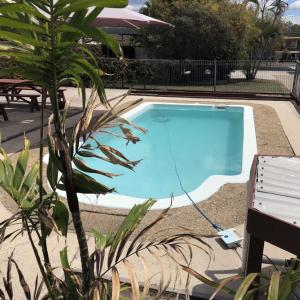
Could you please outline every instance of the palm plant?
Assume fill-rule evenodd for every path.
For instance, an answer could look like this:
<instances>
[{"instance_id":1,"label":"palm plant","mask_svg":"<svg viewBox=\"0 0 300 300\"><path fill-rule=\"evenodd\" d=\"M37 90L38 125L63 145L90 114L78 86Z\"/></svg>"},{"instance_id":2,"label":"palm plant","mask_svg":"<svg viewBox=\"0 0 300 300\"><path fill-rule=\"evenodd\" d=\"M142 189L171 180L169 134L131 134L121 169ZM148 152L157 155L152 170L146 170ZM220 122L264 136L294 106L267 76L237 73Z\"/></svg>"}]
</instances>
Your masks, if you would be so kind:
<instances>
[{"instance_id":1,"label":"palm plant","mask_svg":"<svg viewBox=\"0 0 300 300\"><path fill-rule=\"evenodd\" d=\"M10 56L16 65L10 69L6 69L2 74L14 74L32 80L35 84L43 86L49 95L53 114L54 134L48 138L55 154L50 157L56 157L59 163L55 164L51 162L49 173L53 173L52 178L60 170L64 179L68 203L79 244L83 273L85 278L84 285L87 290L89 285L88 270L88 261L89 253L80 215L78 200L76 192L76 181L81 174L80 180L85 186L87 178L81 173L74 173L72 169L72 147L69 147L64 126L64 116L59 109L57 95L58 88L67 81L76 82L82 89L83 106L85 103L83 76L87 76L92 80L101 102L106 105L104 89L100 77L100 70L84 59L75 50L79 48L92 56L84 46L79 46L78 41L81 37L88 36L107 45L120 57L121 51L118 44L100 29L92 27L92 23L104 6L118 7L126 5L126 1L122 0L102 1L95 1L45 0L41 1L31 0L27 1L18 0L14 1L1 1L0 11L1 15L0 20L0 36L11 43L11 48L1 51L1 56ZM101 189L101 193L109 191Z\"/></svg>"},{"instance_id":2,"label":"palm plant","mask_svg":"<svg viewBox=\"0 0 300 300\"><path fill-rule=\"evenodd\" d=\"M126 94L114 99L116 104L112 106L107 100L101 78L102 73L95 58L79 40L83 37L88 37L109 47L118 57L122 57L122 52L117 42L99 28L92 27L93 22L104 6L115 7L124 7L128 2L124 0L0 0L0 36L10 43L0 50L0 56L13 62L13 67L0 71L1 76L13 75L32 80L34 84L42 86L44 90L44 96L49 95L52 113L49 119L48 143L49 159L47 170L47 178L51 189L45 189L43 183L43 130L44 106L41 111L40 152L40 160L28 171L29 141L25 139L25 145L15 166L2 147L0 151L3 158L0 162L0 185L18 205L18 211L0 224L0 234L1 242L19 236L22 232L26 231L42 277L41 285L36 281L33 298L39 298L44 282L47 289L46 298L87 299L91 297L105 299L118 299L120 294L120 282L117 266L122 263L129 270L133 295L138 300L139 294L137 279L127 258L146 250L154 255L155 249L170 250L168 256L173 251L187 259L181 248L190 238L202 241L196 236L187 232L164 239L147 242L141 240L143 235L153 226L165 217L167 210L156 220L140 232L127 249L125 245L143 218L146 212L155 202L151 199L133 208L116 233L104 236L96 230L94 234L96 247L94 252L90 253L82 221L77 193L105 194L114 190L94 180L88 173L95 173L110 177L118 175L89 167L84 162L84 157L92 157L131 169L139 162L129 159L117 150L94 139L93 132L102 130L107 134L117 135L109 128L119 127L118 137L134 144L140 140L132 133L131 128L145 132L144 129L118 116L133 105L137 104L139 100L120 105ZM61 261L65 276L63 280L54 274L47 246L47 237L54 231L66 236L68 229L69 211L77 238L81 261L81 271L73 271L68 260L66 248L60 253ZM81 88L83 113L75 128L68 135L65 123L68 112L69 102L61 111L58 104L57 89L67 82L74 84ZM8 264L7 278L3 281L8 298L12 298L11 272L12 264L16 267L26 298L31 299L30 290L20 269L11 255ZM90 98L86 98L84 81L87 76L95 89ZM58 197L57 188L66 190L67 206ZM100 117L94 117L94 111L100 104L106 109ZM42 253L41 257L34 242L33 235L38 238ZM114 289L105 279L106 274L112 274ZM0 297L5 298L4 291L0 289ZM104 258L107 254L107 263L104 269ZM22 228L14 227L21 221ZM99 150L101 155L95 153L95 149ZM86 59L79 53L85 53Z\"/></svg>"},{"instance_id":3,"label":"palm plant","mask_svg":"<svg viewBox=\"0 0 300 300\"><path fill-rule=\"evenodd\" d=\"M258 295L261 295L261 299L278 300L299 299L300 269L299 259L292 259L286 269L273 271L270 276L262 273L251 273L244 277L237 275L226 278L219 283L211 281L189 267L183 267L184 270L202 282L214 288L214 291L209 299L214 300L221 291L229 295L235 300L253 300L258 299ZM238 287L235 289L228 287L229 283L239 281Z\"/></svg>"},{"instance_id":4,"label":"palm plant","mask_svg":"<svg viewBox=\"0 0 300 300\"><path fill-rule=\"evenodd\" d=\"M0 242L16 238L24 231L26 232L35 255L43 280L36 278L33 290L27 282L12 253L8 260L7 274L4 280L4 290L0 289L0 299L13 299L14 294L11 271L14 264L26 299L40 299L44 283L48 289L41 299L121 299L121 290L127 287L121 284L119 273L119 268L123 266L127 271L131 281L132 299L139 299L144 298L148 295L151 278L149 277L144 256L145 252L157 258L162 253L172 259L180 261L180 256L185 265L189 264L191 252L184 249L191 240L200 242L201 244L206 245L197 235L186 231L164 238L158 238L151 240L145 240L144 235L167 216L169 208L162 212L155 220L133 236L135 231L150 207L154 204L156 200L150 199L143 204L134 206L115 233L104 235L94 229L95 248L88 258L89 286L87 291L84 282L84 275L82 270L73 270L68 257L67 246L60 251L61 264L64 272L64 279L58 277L51 265L43 266L41 257L33 240L33 234L37 237L40 245L43 239L41 232L42 224L46 224L47 236L53 231L66 237L68 229L69 213L67 208L54 191L47 194L44 190L42 204L39 200L39 161L28 169L27 163L29 155L29 141L25 139L23 151L19 154L18 161L15 167L2 147L0 151L4 158L0 163L0 185L14 200L18 206L18 210L9 218L1 223L0 232ZM145 282L142 294L141 294L136 273L130 259L134 256L138 258L145 269ZM162 278L157 298L167 289L169 283L163 283ZM89 192L98 188L97 183L92 183L85 192ZM21 230L16 226L19 221L23 222ZM81 190L86 189L80 184L76 187ZM209 246L202 249L209 254ZM112 282L107 280L107 275L111 276ZM104 188L100 184L100 189Z\"/></svg>"}]
</instances>

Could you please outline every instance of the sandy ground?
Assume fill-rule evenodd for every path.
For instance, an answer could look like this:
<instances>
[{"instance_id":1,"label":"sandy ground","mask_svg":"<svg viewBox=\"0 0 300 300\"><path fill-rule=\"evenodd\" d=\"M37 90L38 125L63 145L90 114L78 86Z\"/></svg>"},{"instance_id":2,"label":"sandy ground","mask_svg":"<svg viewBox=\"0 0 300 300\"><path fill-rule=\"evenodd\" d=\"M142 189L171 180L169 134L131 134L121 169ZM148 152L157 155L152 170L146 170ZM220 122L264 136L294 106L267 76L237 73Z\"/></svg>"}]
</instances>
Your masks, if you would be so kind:
<instances>
[{"instance_id":1,"label":"sandy ground","mask_svg":"<svg viewBox=\"0 0 300 300\"><path fill-rule=\"evenodd\" d=\"M197 205L213 220L219 225L224 228L230 228L244 223L246 204L246 192L247 188L246 184L226 184L216 193L208 199ZM266 105L252 104L254 112L258 149L259 154L293 155L292 149L281 126L280 122L274 109ZM169 214L162 224L155 226L148 234L149 236L170 234L174 230L169 230L161 232L161 228L171 228L175 226L180 226L188 228L198 234L215 234L215 230L211 226L199 213L192 205L179 208L170 209ZM118 227L126 215L128 211L123 209L116 209L102 208L98 206L81 204L83 220L86 230L90 231L94 228L102 232L115 231ZM9 209L13 211L17 208L8 196L2 196L2 203ZM155 210L148 213L144 221L145 225L158 216L161 211ZM31 150L30 165L38 158L38 149ZM11 159L16 160L17 155L13 154Z\"/></svg>"}]
</instances>

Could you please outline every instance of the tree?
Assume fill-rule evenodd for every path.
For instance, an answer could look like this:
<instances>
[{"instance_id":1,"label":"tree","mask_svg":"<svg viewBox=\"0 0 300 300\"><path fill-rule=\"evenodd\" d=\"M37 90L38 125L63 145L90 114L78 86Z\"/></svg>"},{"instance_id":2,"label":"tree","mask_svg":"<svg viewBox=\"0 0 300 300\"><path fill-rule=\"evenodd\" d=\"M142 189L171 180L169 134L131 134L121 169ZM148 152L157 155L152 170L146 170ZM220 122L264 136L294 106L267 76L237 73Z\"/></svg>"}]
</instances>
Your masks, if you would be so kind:
<instances>
[{"instance_id":1,"label":"tree","mask_svg":"<svg viewBox=\"0 0 300 300\"><path fill-rule=\"evenodd\" d=\"M300 33L300 26L299 24L295 24L289 21L285 23L284 30L284 34L289 35L299 35Z\"/></svg>"},{"instance_id":2,"label":"tree","mask_svg":"<svg viewBox=\"0 0 300 300\"><path fill-rule=\"evenodd\" d=\"M250 0L248 3L250 9L255 13L256 19L255 25L258 30L256 35L253 38L249 39L248 52L248 57L251 61L247 64L246 63L245 74L247 79L253 79L255 78L260 65L268 49L272 44L276 43L281 36L282 32L284 28L284 24L281 19L283 14L287 8L287 4L285 1L279 0L272 1L268 0Z\"/></svg>"},{"instance_id":3,"label":"tree","mask_svg":"<svg viewBox=\"0 0 300 300\"><path fill-rule=\"evenodd\" d=\"M149 27L142 30L140 35L138 41L148 52L152 58L176 59L218 59L231 60L244 58L246 54L247 37L253 30L254 21L253 14L245 5L226 0L216 1L208 0L204 1L192 0L177 0L173 1L163 0L149 0L141 11L143 13L170 23L175 27Z\"/></svg>"}]
</instances>

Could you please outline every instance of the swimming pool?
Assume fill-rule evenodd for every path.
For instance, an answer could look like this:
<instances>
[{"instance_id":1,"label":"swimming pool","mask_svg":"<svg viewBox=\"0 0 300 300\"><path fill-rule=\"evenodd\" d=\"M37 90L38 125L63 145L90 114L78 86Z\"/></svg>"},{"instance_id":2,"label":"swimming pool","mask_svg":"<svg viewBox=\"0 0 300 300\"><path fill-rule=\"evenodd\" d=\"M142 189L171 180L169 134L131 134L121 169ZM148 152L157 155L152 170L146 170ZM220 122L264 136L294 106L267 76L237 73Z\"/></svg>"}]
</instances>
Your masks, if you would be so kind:
<instances>
[{"instance_id":1,"label":"swimming pool","mask_svg":"<svg viewBox=\"0 0 300 300\"><path fill-rule=\"evenodd\" d=\"M160 209L168 207L170 203L170 195L174 195L173 208L192 204L183 190L187 191L192 199L196 202L206 199L218 190L224 183L242 183L248 180L252 160L257 151L253 113L252 108L247 106L222 106L191 104L176 104L144 103L125 114L124 117L147 129L149 133L133 132L142 139L135 145L131 144L127 145L123 140L103 133L95 135L96 139L119 150L131 160L143 159L133 171L92 158L84 158L86 164L106 171L123 175L112 179L96 174L88 174L98 181L116 189L116 193L109 194L98 198L94 195L78 195L81 202L111 207L130 208L135 204L140 203L151 197L158 200L153 209Z\"/></svg>"}]
</instances>

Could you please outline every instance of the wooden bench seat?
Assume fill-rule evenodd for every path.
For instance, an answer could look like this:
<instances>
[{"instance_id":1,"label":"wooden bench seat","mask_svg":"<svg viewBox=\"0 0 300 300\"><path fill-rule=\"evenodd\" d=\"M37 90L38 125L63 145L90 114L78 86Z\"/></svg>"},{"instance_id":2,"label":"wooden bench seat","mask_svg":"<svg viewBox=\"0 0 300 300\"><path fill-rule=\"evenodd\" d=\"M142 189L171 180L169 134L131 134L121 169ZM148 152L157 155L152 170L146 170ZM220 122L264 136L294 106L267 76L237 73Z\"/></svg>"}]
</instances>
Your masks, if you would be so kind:
<instances>
[{"instance_id":1,"label":"wooden bench seat","mask_svg":"<svg viewBox=\"0 0 300 300\"><path fill-rule=\"evenodd\" d=\"M60 87L57 91L58 92L57 97L58 95L58 101L61 109L62 108L63 108L65 104L66 100L64 93L66 90L66 88L64 88ZM17 93L21 93L23 89L24 90L35 90L42 94L42 88L37 86L32 87L30 86L17 86L13 88ZM48 93L46 97L49 97Z\"/></svg>"},{"instance_id":2,"label":"wooden bench seat","mask_svg":"<svg viewBox=\"0 0 300 300\"><path fill-rule=\"evenodd\" d=\"M35 108L38 112L40 109L38 102L38 98L42 95L32 94L14 93L5 93L1 92L0 95L6 98L8 103L13 102L19 102L20 100L28 103L30 108L30 111L33 112Z\"/></svg>"}]
</instances>

